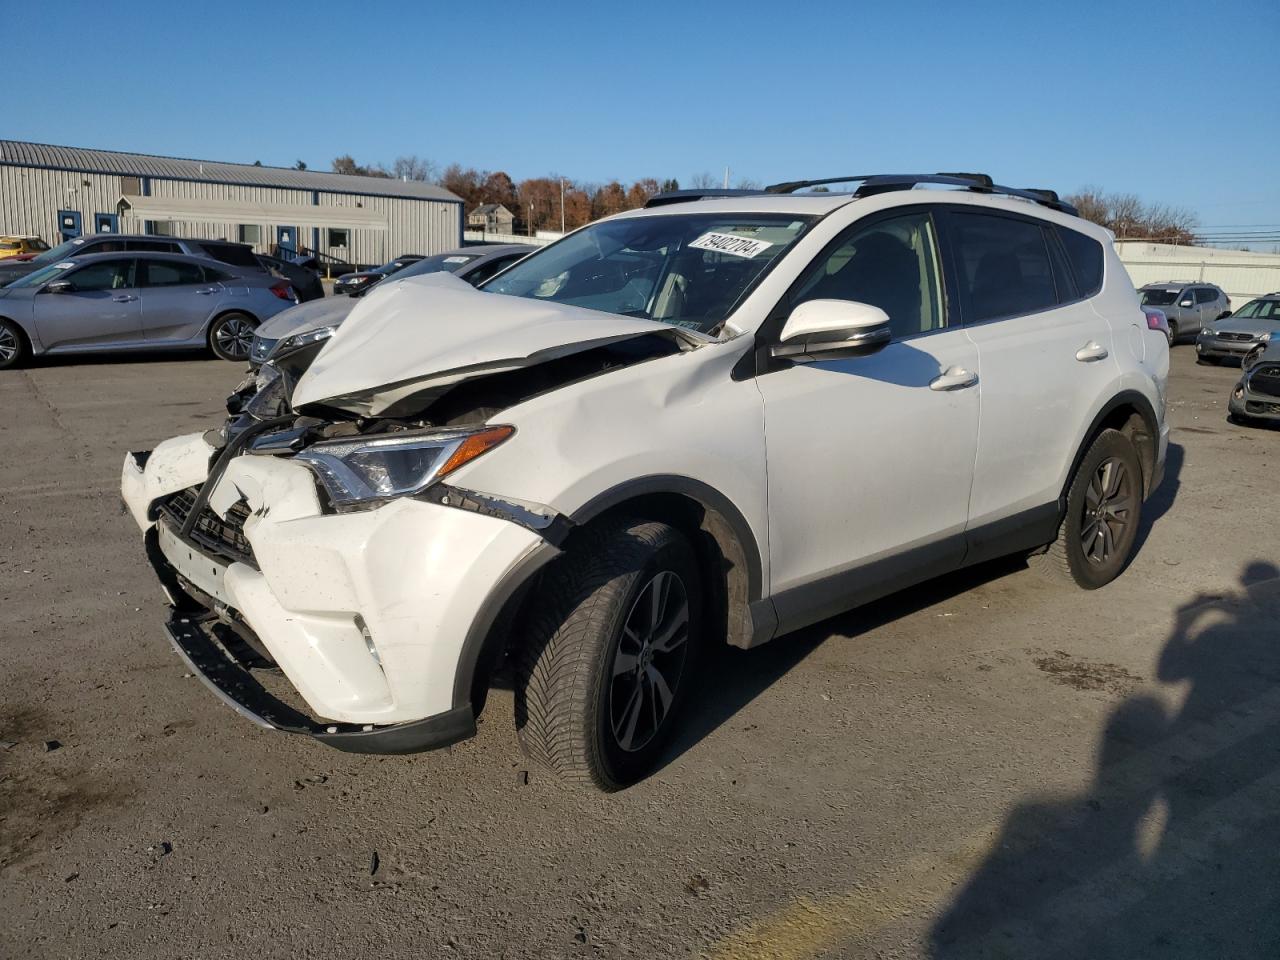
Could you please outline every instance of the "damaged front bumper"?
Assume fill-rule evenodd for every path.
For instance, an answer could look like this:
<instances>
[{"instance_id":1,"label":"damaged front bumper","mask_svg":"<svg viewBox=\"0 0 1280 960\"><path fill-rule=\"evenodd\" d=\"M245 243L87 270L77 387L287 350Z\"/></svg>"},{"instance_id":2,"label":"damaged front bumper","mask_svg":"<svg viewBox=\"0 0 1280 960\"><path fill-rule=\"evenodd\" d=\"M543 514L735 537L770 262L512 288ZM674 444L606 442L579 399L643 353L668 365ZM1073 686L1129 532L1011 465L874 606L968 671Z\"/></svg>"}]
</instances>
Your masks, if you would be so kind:
<instances>
[{"instance_id":1,"label":"damaged front bumper","mask_svg":"<svg viewBox=\"0 0 1280 960\"><path fill-rule=\"evenodd\" d=\"M560 552L540 531L491 513L407 497L364 512L336 514L323 512L311 472L285 458L234 455L206 481L216 450L201 435L168 440L150 453L126 456L121 491L129 510L144 531L150 559L175 608L167 628L170 640L191 669L226 703L261 726L308 735L338 748L363 752L406 753L444 746L474 734L475 720L467 679L475 668L477 638L496 618L516 570L524 577ZM277 664L314 717L269 693L251 674L252 657L238 657L235 645L218 639L229 626Z\"/></svg>"}]
</instances>

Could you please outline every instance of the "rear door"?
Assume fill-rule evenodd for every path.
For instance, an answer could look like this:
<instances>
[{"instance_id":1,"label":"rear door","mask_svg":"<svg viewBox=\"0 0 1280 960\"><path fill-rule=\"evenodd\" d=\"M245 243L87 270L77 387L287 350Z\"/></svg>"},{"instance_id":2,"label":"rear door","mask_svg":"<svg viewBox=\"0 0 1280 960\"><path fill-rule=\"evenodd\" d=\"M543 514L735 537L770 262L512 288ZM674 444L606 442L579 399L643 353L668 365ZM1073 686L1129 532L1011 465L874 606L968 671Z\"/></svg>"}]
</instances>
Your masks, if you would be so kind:
<instances>
[{"instance_id":1,"label":"rear door","mask_svg":"<svg viewBox=\"0 0 1280 960\"><path fill-rule=\"evenodd\" d=\"M1198 287L1196 293L1197 313L1199 320L1199 329L1206 329L1217 319L1218 309L1218 297L1216 289L1205 287Z\"/></svg>"},{"instance_id":2,"label":"rear door","mask_svg":"<svg viewBox=\"0 0 1280 960\"><path fill-rule=\"evenodd\" d=\"M166 342L187 341L199 336L222 293L222 284L210 281L202 265L185 260L142 257L138 262L142 307L142 326L146 339L151 342Z\"/></svg>"},{"instance_id":3,"label":"rear door","mask_svg":"<svg viewBox=\"0 0 1280 960\"><path fill-rule=\"evenodd\" d=\"M969 514L969 561L1020 548L1008 538L1036 538L1048 527L1043 543L1052 538L1062 481L1099 395L1115 374L1111 325L1093 310L1088 298L1080 295L1066 257L1052 226L1037 218L999 211L951 206L943 220L950 271L967 334L977 348L982 401L981 421ZM1097 243L1081 233L1079 239Z\"/></svg>"},{"instance_id":4,"label":"rear door","mask_svg":"<svg viewBox=\"0 0 1280 960\"><path fill-rule=\"evenodd\" d=\"M54 280L67 280L73 285L66 292L52 293L45 288L33 298L34 320L41 340L48 349L100 346L140 342L142 338L139 292L134 284L134 259L122 257L93 262L69 271Z\"/></svg>"}]
</instances>

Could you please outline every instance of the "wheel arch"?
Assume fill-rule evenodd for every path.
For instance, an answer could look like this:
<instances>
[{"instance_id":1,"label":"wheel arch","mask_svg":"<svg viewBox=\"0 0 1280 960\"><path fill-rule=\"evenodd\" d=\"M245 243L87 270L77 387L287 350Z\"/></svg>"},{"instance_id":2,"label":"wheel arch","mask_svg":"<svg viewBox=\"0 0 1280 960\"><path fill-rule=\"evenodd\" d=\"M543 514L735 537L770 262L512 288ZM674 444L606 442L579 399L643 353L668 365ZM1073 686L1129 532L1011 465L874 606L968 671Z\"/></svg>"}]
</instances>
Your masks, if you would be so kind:
<instances>
[{"instance_id":1,"label":"wheel arch","mask_svg":"<svg viewBox=\"0 0 1280 960\"><path fill-rule=\"evenodd\" d=\"M31 333L22 322L16 319L6 315L0 314L0 319L11 325L17 332L22 341L25 345L28 357L35 355L36 351L36 343Z\"/></svg>"},{"instance_id":2,"label":"wheel arch","mask_svg":"<svg viewBox=\"0 0 1280 960\"><path fill-rule=\"evenodd\" d=\"M1160 425L1154 409L1147 397L1137 390L1129 389L1117 393L1099 410L1078 444L1059 497L1060 514L1065 512L1067 492L1083 458L1094 441L1104 430L1115 429L1129 436L1137 449L1142 471L1144 499L1150 495L1155 477L1160 441Z\"/></svg>"},{"instance_id":3,"label":"wheel arch","mask_svg":"<svg viewBox=\"0 0 1280 960\"><path fill-rule=\"evenodd\" d=\"M218 309L212 314L205 323L203 330L203 339L211 348L211 341L213 330L218 320L230 314L242 314L254 322L255 326L259 326L264 322L253 311L237 306L226 306Z\"/></svg>"},{"instance_id":4,"label":"wheel arch","mask_svg":"<svg viewBox=\"0 0 1280 960\"><path fill-rule=\"evenodd\" d=\"M454 680L453 706L470 703L478 716L482 709L492 676L542 572L563 552L572 549L576 532L618 516L665 522L682 531L691 541L706 581L718 634L722 630L724 640L736 646L751 647L760 629L772 631L772 624L756 624L763 588L762 552L749 523L729 498L705 483L687 477L666 475L636 478L592 498L569 516L570 530L560 544L545 543L514 565L491 592L485 606L474 620L463 643Z\"/></svg>"}]
</instances>

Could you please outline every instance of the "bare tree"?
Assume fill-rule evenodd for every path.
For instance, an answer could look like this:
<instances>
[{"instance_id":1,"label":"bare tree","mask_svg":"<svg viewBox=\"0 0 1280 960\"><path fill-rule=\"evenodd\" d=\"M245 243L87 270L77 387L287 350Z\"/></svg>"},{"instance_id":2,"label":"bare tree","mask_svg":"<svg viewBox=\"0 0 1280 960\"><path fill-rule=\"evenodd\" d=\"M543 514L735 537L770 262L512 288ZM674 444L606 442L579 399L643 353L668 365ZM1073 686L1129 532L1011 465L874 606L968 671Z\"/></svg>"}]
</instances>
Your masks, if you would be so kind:
<instances>
[{"instance_id":1,"label":"bare tree","mask_svg":"<svg viewBox=\"0 0 1280 960\"><path fill-rule=\"evenodd\" d=\"M435 182L439 175L439 170L433 162L426 158L414 154L397 156L391 167L391 173L396 179L427 182Z\"/></svg>"},{"instance_id":2,"label":"bare tree","mask_svg":"<svg viewBox=\"0 0 1280 960\"><path fill-rule=\"evenodd\" d=\"M705 171L694 175L690 178L689 189L705 189L712 188L719 186L719 182L715 176Z\"/></svg>"}]
</instances>

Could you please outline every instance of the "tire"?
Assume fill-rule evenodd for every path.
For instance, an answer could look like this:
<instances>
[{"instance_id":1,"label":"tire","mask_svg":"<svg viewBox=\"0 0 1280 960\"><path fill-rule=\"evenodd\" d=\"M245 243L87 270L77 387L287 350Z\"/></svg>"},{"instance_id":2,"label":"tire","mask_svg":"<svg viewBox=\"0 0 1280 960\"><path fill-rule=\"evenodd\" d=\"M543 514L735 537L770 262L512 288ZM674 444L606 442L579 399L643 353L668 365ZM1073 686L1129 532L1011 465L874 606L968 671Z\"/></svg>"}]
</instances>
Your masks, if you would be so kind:
<instances>
[{"instance_id":1,"label":"tire","mask_svg":"<svg viewBox=\"0 0 1280 960\"><path fill-rule=\"evenodd\" d=\"M1119 431L1107 429L1094 440L1076 470L1067 495L1066 514L1059 528L1058 536L1045 553L1032 558L1034 566L1052 579L1072 582L1085 589L1096 589L1109 583L1121 573L1129 560L1141 520L1143 475L1137 451L1129 437ZM1100 518L1096 510L1106 511Z\"/></svg>"},{"instance_id":2,"label":"tire","mask_svg":"<svg viewBox=\"0 0 1280 960\"><path fill-rule=\"evenodd\" d=\"M234 362L247 362L254 332L259 322L246 313L234 311L223 314L215 319L209 330L209 347L214 354L221 359Z\"/></svg>"},{"instance_id":3,"label":"tire","mask_svg":"<svg viewBox=\"0 0 1280 960\"><path fill-rule=\"evenodd\" d=\"M1168 344L1171 348L1175 343L1178 336L1178 330L1177 323L1173 321L1168 321Z\"/></svg>"},{"instance_id":4,"label":"tire","mask_svg":"<svg viewBox=\"0 0 1280 960\"><path fill-rule=\"evenodd\" d=\"M8 319L0 318L0 369L7 369L19 366L24 363L30 354L30 349L25 335L19 326Z\"/></svg>"},{"instance_id":5,"label":"tire","mask_svg":"<svg viewBox=\"0 0 1280 960\"><path fill-rule=\"evenodd\" d=\"M1220 362L1218 357L1200 355L1197 358L1197 363L1203 365L1218 366Z\"/></svg>"},{"instance_id":6,"label":"tire","mask_svg":"<svg viewBox=\"0 0 1280 960\"><path fill-rule=\"evenodd\" d=\"M523 751L533 760L553 770L566 781L615 792L652 772L673 732L692 683L702 631L701 579L692 546L675 528L659 522L623 520L585 531L582 539L546 573L538 589L538 598L527 618L528 632L517 659L516 722ZM652 615L655 593L659 599L656 631Z\"/></svg>"}]
</instances>

